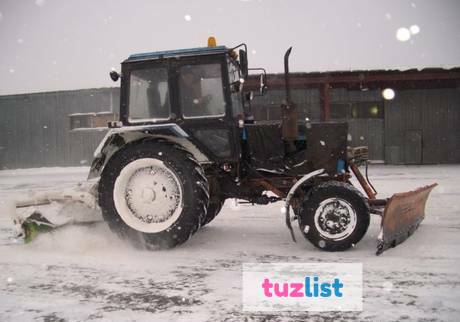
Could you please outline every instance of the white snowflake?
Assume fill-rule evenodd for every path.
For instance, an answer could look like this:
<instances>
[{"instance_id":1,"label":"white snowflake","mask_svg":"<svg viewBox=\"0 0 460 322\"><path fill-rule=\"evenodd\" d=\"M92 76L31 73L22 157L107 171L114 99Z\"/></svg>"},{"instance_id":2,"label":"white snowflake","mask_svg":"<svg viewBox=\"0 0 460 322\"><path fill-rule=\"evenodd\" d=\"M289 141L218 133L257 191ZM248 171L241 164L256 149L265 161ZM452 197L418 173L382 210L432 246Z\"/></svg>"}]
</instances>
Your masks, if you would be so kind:
<instances>
[{"instance_id":1,"label":"white snowflake","mask_svg":"<svg viewBox=\"0 0 460 322\"><path fill-rule=\"evenodd\" d=\"M411 37L411 33L410 30L404 27L402 27L398 29L396 33L396 37L398 41L404 42L408 41Z\"/></svg>"},{"instance_id":2,"label":"white snowflake","mask_svg":"<svg viewBox=\"0 0 460 322\"><path fill-rule=\"evenodd\" d=\"M382 91L382 95L385 100L390 100L394 99L395 95L395 91L394 90L390 88L387 88Z\"/></svg>"},{"instance_id":3,"label":"white snowflake","mask_svg":"<svg viewBox=\"0 0 460 322\"><path fill-rule=\"evenodd\" d=\"M417 25L413 25L409 28L412 35L414 35L418 34L420 31L420 27Z\"/></svg>"},{"instance_id":4,"label":"white snowflake","mask_svg":"<svg viewBox=\"0 0 460 322\"><path fill-rule=\"evenodd\" d=\"M184 15L185 22L186 21L188 22L191 21L192 18L191 15L188 14Z\"/></svg>"}]
</instances>

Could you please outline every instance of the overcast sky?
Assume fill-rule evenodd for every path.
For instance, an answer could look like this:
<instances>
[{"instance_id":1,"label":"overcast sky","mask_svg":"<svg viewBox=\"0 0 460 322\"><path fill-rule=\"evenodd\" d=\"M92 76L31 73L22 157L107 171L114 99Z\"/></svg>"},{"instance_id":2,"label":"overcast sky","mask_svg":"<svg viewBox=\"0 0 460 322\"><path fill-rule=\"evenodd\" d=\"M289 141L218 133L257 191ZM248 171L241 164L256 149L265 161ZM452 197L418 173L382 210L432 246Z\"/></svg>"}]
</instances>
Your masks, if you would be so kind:
<instances>
[{"instance_id":1,"label":"overcast sky","mask_svg":"<svg viewBox=\"0 0 460 322\"><path fill-rule=\"evenodd\" d=\"M296 1L264 0L216 0L190 1L130 0L0 0L0 94L8 94L55 90L114 86L107 75L111 67L119 68L119 63L132 53L205 46L209 35L216 36L219 45L233 46L245 41L248 45L250 67L265 67L270 72L281 72L283 68L283 53L292 44L291 71L318 71L383 68L438 67L460 66L460 1L414 0L410 1L396 0L375 1L365 0ZM398 28L409 28L401 32L402 42L396 36Z\"/></svg>"}]
</instances>

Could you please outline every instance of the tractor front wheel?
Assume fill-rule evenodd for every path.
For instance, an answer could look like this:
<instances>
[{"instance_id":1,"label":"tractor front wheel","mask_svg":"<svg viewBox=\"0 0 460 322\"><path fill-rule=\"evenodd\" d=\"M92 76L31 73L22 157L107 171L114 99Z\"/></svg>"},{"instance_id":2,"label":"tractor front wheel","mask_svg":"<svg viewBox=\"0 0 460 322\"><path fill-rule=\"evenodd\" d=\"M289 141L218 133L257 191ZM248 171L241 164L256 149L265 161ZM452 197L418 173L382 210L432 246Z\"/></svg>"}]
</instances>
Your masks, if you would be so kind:
<instances>
[{"instance_id":1,"label":"tractor front wheel","mask_svg":"<svg viewBox=\"0 0 460 322\"><path fill-rule=\"evenodd\" d=\"M330 251L342 251L351 248L361 240L365 234L368 228L370 220L370 212L368 202L358 190L350 184L342 182L332 181L321 184L314 188L304 199L299 210L299 223L302 234L315 246L323 250Z\"/></svg>"}]
</instances>

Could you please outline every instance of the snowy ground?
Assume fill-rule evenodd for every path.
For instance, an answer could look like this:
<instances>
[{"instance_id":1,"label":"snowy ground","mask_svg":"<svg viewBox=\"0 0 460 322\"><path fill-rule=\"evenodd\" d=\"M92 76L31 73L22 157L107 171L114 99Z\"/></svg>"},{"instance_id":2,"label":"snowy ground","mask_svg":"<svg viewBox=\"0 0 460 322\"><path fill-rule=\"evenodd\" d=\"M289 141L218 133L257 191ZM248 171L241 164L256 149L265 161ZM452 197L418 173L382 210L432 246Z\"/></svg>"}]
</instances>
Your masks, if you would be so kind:
<instances>
[{"instance_id":1,"label":"snowy ground","mask_svg":"<svg viewBox=\"0 0 460 322\"><path fill-rule=\"evenodd\" d=\"M460 317L460 215L460 166L425 166L421 167L375 166L371 169L371 176L382 197L397 191L403 191L434 182L439 182L428 203L426 219L415 235L399 247L389 250L378 258L374 254L379 221L373 220L367 235L353 250L340 253L320 252L298 236L298 244L292 242L280 211L280 204L252 207L243 205L235 206L229 200L215 221L201 230L183 246L169 251L147 252L133 249L113 236L103 222L89 227L66 227L52 234L43 235L31 244L25 245L14 241L12 226L7 215L5 201L27 193L52 188L67 188L86 177L87 168L36 169L0 172L0 321L29 321L33 320L56 321L108 320L113 321L287 321L295 320L338 321L354 320L377 321L458 321ZM360 312L342 312L262 314L241 312L241 264L245 262L358 262L364 264L364 310Z\"/></svg>"}]
</instances>

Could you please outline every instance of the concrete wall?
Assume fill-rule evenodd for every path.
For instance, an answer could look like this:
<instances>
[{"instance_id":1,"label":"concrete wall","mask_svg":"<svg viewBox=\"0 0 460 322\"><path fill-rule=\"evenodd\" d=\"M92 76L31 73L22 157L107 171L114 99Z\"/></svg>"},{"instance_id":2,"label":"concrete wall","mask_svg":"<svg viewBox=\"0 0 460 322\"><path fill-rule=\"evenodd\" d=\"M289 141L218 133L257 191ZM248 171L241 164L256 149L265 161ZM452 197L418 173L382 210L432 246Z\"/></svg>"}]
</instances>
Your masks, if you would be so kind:
<instances>
[{"instance_id":1,"label":"concrete wall","mask_svg":"<svg viewBox=\"0 0 460 322\"><path fill-rule=\"evenodd\" d=\"M53 92L0 96L0 169L9 168L20 168L54 166L66 166L87 165L91 163L93 151L106 131L93 130L83 131L70 131L70 123L69 114L83 112L118 111L119 101L119 92L117 88L104 88L69 91Z\"/></svg>"}]
</instances>

